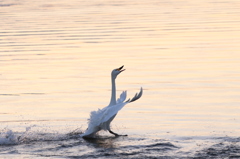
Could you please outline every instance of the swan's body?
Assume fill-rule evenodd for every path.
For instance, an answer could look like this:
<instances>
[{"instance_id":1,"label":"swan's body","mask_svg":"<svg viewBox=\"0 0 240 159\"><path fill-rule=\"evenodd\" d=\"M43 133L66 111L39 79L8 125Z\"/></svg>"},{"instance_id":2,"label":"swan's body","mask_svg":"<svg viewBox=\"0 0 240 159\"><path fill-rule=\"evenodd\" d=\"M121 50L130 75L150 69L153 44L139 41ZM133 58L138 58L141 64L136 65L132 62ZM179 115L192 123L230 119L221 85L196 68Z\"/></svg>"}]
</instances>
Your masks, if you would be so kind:
<instances>
[{"instance_id":1,"label":"swan's body","mask_svg":"<svg viewBox=\"0 0 240 159\"><path fill-rule=\"evenodd\" d=\"M118 74L125 70L122 70L123 66L121 67L113 70L111 76L112 88L112 92L110 102L108 106L98 110L99 111L93 111L90 113L90 117L88 125L88 128L85 133L80 136L83 137L89 138L94 137L97 132L101 130L103 130L108 131L116 136L120 136L119 135L111 131L110 126L111 121L114 119L118 112L120 110L127 104L131 102L135 101L141 97L142 95L142 87L140 91L140 92L133 97L133 98L126 101L127 93L126 91L123 91L118 100L116 100L116 87L115 80Z\"/></svg>"}]
</instances>

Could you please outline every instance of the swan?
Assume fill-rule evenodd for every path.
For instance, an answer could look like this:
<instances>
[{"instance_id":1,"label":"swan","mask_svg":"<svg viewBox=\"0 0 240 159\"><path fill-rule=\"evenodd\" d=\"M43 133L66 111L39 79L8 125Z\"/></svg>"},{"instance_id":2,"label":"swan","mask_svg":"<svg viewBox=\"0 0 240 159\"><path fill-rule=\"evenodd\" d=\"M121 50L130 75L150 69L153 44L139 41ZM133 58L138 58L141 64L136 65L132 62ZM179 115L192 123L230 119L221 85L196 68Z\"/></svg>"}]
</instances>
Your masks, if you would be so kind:
<instances>
[{"instance_id":1,"label":"swan","mask_svg":"<svg viewBox=\"0 0 240 159\"><path fill-rule=\"evenodd\" d=\"M88 127L84 134L79 135L84 138L94 138L97 132L101 130L109 131L112 134L116 136L121 136L111 130L110 125L111 121L114 119L118 112L120 110L127 104L131 102L133 102L139 99L142 96L143 90L141 86L140 92L135 94L135 96L131 99L126 100L127 95L127 91L123 91L117 101L116 98L116 86L115 81L117 77L121 72L125 71L125 69L123 69L124 65L116 69L114 69L111 73L111 80L112 88L111 97L109 105L101 109L96 110L98 111L93 111L90 113L90 117L88 120ZM126 135L125 135L123 136L128 136Z\"/></svg>"}]
</instances>

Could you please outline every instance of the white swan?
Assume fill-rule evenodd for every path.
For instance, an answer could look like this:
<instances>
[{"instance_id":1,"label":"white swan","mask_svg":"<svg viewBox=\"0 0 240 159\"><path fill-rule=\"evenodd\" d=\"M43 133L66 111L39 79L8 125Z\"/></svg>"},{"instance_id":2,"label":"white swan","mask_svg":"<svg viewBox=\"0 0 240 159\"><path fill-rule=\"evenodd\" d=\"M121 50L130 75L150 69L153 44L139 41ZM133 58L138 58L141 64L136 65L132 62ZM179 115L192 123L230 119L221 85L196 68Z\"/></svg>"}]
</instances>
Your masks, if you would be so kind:
<instances>
[{"instance_id":1,"label":"white swan","mask_svg":"<svg viewBox=\"0 0 240 159\"><path fill-rule=\"evenodd\" d=\"M117 101L116 98L116 89L115 80L118 75L119 74L126 69L123 69L124 66L121 67L113 70L111 74L112 92L110 101L109 105L103 108L104 109L100 109L97 111L92 111L90 114L90 118L88 123L88 127L85 133L81 134L81 137L86 138L91 138L95 136L98 131L103 130L108 131L116 136L120 136L112 131L111 132L110 125L111 121L114 119L118 112L120 110L128 103L138 100L142 95L142 88L141 88L139 93L135 93L137 94L131 99L128 99L126 102L125 100L127 96L127 92L125 91L122 92L119 99Z\"/></svg>"}]
</instances>

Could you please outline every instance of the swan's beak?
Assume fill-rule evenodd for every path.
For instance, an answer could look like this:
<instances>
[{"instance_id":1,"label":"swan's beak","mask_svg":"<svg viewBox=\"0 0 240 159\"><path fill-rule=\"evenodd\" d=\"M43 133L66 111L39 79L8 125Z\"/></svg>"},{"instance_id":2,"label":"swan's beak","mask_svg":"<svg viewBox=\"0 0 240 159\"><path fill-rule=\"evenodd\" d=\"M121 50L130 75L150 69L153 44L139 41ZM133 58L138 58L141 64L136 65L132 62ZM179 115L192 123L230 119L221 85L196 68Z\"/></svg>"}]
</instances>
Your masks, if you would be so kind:
<instances>
[{"instance_id":1,"label":"swan's beak","mask_svg":"<svg viewBox=\"0 0 240 159\"><path fill-rule=\"evenodd\" d=\"M117 70L121 72L125 70L124 68L123 70L124 65L119 68L115 70Z\"/></svg>"}]
</instances>

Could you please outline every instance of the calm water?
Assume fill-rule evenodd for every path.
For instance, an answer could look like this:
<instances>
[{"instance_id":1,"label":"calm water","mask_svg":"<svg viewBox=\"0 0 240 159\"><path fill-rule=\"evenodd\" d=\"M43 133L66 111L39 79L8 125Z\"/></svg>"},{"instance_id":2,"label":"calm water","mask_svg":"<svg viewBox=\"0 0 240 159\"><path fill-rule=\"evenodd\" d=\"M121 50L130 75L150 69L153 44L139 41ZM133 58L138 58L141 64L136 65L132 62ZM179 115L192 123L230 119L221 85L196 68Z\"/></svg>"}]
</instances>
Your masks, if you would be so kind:
<instances>
[{"instance_id":1,"label":"calm water","mask_svg":"<svg viewBox=\"0 0 240 159\"><path fill-rule=\"evenodd\" d=\"M223 1L205 0L200 1L174 0L135 0L131 1L125 0L116 1L104 0L83 1L71 0L33 1L5 0L0 2L0 141L0 158L240 158L240 44L240 1L236 0ZM86 129L89 112L105 106L109 103L110 97L110 70L125 65L126 70L117 79L117 94L126 89L130 98L143 86L144 93L141 99L124 107L117 116L112 123L112 129L116 132L129 136L116 138L105 132L100 133L101 137L94 140L84 140L78 136Z\"/></svg>"}]
</instances>

